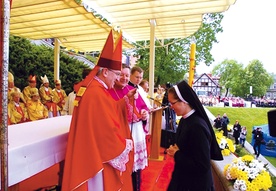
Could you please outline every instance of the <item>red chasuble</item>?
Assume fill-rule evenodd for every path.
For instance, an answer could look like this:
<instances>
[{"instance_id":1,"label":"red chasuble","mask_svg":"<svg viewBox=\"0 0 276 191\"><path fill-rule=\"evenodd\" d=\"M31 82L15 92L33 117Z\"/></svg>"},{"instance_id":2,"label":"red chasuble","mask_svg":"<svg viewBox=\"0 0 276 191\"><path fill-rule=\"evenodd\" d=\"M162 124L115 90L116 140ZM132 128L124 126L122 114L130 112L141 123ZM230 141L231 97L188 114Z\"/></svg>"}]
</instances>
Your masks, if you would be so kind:
<instances>
[{"instance_id":1,"label":"red chasuble","mask_svg":"<svg viewBox=\"0 0 276 191\"><path fill-rule=\"evenodd\" d=\"M119 190L132 191L131 177L133 161L133 150L130 154L130 160L127 164L127 170L122 173L108 164L109 161L119 156L124 150L126 146L126 138L130 139L130 134L126 114L126 105L124 100L116 101L112 98L108 91L97 80L93 80L80 101L78 106L74 110L70 127L67 149L66 153L62 187L62 191L81 190L87 190L86 186L87 180L95 176L99 172L103 170L104 190L107 191L115 191Z\"/></svg>"}]
</instances>

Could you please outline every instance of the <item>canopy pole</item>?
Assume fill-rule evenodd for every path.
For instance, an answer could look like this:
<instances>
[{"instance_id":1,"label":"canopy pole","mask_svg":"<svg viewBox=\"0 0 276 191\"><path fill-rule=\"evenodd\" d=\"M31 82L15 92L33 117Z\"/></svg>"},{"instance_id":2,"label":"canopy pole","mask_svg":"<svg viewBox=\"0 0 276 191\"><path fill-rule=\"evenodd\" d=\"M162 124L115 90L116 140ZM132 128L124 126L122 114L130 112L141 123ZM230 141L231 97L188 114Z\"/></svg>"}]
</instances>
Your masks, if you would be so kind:
<instances>
[{"instance_id":1,"label":"canopy pole","mask_svg":"<svg viewBox=\"0 0 276 191\"><path fill-rule=\"evenodd\" d=\"M151 19L149 20L150 24L150 47L149 70L149 93L150 97L154 97L154 77L155 59L155 31L156 23L155 19Z\"/></svg>"},{"instance_id":2,"label":"canopy pole","mask_svg":"<svg viewBox=\"0 0 276 191\"><path fill-rule=\"evenodd\" d=\"M9 36L10 14L10 0L3 0L1 3L1 41L1 45L0 49L1 53L1 78L0 76L2 86L0 89L1 92L0 97L2 103L1 116L1 139L0 137L1 143L1 190L4 191L8 191L8 106L7 108L8 102L8 68L9 62L8 64L9 58Z\"/></svg>"},{"instance_id":3,"label":"canopy pole","mask_svg":"<svg viewBox=\"0 0 276 191\"><path fill-rule=\"evenodd\" d=\"M55 37L54 46L54 80L59 80L60 75L59 70L60 72L60 41L56 38Z\"/></svg>"}]
</instances>

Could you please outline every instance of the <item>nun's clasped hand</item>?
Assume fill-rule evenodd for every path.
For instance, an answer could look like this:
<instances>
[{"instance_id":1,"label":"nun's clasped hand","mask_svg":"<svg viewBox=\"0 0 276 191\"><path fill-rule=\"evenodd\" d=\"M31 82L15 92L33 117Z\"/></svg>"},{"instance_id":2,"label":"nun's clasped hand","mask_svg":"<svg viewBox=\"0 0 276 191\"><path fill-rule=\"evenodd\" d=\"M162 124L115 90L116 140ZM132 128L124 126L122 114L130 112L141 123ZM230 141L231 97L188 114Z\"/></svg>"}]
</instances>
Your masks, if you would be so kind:
<instances>
[{"instance_id":1,"label":"nun's clasped hand","mask_svg":"<svg viewBox=\"0 0 276 191\"><path fill-rule=\"evenodd\" d=\"M172 157L174 157L175 153L180 149L178 147L175 143L174 145L170 145L170 146L167 150L167 154Z\"/></svg>"}]
</instances>

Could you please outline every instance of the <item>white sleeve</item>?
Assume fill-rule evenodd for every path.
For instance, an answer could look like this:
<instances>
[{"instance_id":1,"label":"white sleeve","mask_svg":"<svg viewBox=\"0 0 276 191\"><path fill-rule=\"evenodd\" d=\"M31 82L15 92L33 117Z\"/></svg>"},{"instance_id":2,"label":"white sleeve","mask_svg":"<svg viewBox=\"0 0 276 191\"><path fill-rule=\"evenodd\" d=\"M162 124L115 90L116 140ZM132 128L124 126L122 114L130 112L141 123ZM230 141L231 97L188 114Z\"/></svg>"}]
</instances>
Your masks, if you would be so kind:
<instances>
[{"instance_id":1,"label":"white sleeve","mask_svg":"<svg viewBox=\"0 0 276 191\"><path fill-rule=\"evenodd\" d=\"M147 94L140 85L139 87L138 85L138 91L142 98L146 104L148 108L148 109L152 109L153 108L151 104L150 105L150 101L147 97Z\"/></svg>"},{"instance_id":2,"label":"white sleeve","mask_svg":"<svg viewBox=\"0 0 276 191\"><path fill-rule=\"evenodd\" d=\"M108 163L116 169L122 172L126 170L126 164L129 160L129 153L133 148L133 144L132 140L128 139L126 139L126 147L124 151L117 157L109 161Z\"/></svg>"}]
</instances>

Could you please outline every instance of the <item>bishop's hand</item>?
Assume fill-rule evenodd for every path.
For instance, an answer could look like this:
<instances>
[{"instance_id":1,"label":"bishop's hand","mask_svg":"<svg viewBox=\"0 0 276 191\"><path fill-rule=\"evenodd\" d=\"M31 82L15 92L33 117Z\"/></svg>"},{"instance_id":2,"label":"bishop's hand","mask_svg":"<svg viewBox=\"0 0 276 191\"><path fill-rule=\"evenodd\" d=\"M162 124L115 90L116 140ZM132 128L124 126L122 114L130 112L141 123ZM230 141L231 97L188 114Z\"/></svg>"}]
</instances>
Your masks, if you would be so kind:
<instances>
[{"instance_id":1,"label":"bishop's hand","mask_svg":"<svg viewBox=\"0 0 276 191\"><path fill-rule=\"evenodd\" d=\"M135 99L135 95L138 93L137 89L132 89L127 93L127 97L132 100L133 99Z\"/></svg>"}]
</instances>

